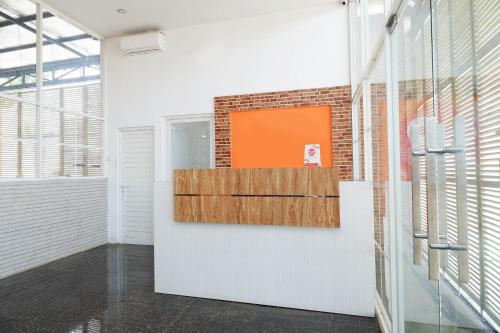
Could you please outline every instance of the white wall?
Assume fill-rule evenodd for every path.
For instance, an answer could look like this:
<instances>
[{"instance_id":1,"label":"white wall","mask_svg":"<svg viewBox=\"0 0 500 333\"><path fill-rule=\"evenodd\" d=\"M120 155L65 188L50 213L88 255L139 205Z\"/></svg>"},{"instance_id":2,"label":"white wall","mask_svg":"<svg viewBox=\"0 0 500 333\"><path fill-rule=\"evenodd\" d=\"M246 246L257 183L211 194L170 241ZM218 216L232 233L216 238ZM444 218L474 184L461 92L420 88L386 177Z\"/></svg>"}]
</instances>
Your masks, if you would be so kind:
<instances>
[{"instance_id":1,"label":"white wall","mask_svg":"<svg viewBox=\"0 0 500 333\"><path fill-rule=\"evenodd\" d=\"M109 239L112 243L118 241L117 189L116 172L117 133L118 128L130 126L155 126L156 132L156 181L163 180L162 156L164 149L161 130L163 116L188 114L213 113L213 97L226 95L344 85L349 84L348 37L347 8L336 3L328 6L299 11L250 18L165 31L167 50L163 53L124 57L119 50L119 38L110 39L103 42L104 66L104 83L106 91L107 130L108 172L110 183Z\"/></svg>"},{"instance_id":2,"label":"white wall","mask_svg":"<svg viewBox=\"0 0 500 333\"><path fill-rule=\"evenodd\" d=\"M321 8L270 15L166 31L167 49L164 53L125 57L119 52L119 39L111 39L104 42L105 66L105 84L107 96L108 134L108 174L110 182L109 238L111 242L119 241L118 234L117 134L120 127L155 126L155 283L157 292L172 293L361 315L373 315L374 274L373 269L373 235L369 185L362 183L346 183L342 184L343 202L341 212L344 225L338 230L307 228L220 225L180 224L173 222L169 192L171 184L167 182L163 160L166 148L164 137L163 116L213 113L213 97L226 95L345 85L349 83L347 13L345 7L334 4ZM366 210L355 209L348 204L352 202L366 204Z\"/></svg>"},{"instance_id":3,"label":"white wall","mask_svg":"<svg viewBox=\"0 0 500 333\"><path fill-rule=\"evenodd\" d=\"M41 265L54 260L107 243L107 179L103 178L95 179L64 179L21 181L6 181L0 183L0 278L5 277Z\"/></svg>"}]
</instances>

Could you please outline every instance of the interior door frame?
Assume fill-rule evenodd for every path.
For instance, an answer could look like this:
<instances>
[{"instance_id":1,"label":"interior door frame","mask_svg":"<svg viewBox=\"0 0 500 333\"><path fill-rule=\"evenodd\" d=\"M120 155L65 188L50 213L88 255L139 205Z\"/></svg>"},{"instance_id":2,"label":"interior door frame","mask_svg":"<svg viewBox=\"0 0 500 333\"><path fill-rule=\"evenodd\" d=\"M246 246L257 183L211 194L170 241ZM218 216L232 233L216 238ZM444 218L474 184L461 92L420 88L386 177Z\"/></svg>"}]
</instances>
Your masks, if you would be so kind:
<instances>
[{"instance_id":1,"label":"interior door frame","mask_svg":"<svg viewBox=\"0 0 500 333\"><path fill-rule=\"evenodd\" d=\"M201 114L183 115L165 116L163 122L162 140L165 144L165 146L162 150L162 165L161 176L164 181L170 182L172 181L173 169L172 162L170 158L172 150L171 146L172 142L171 133L171 126L176 123L197 122L208 121L210 125L210 167L215 168L215 115L212 113L203 113Z\"/></svg>"},{"instance_id":2,"label":"interior door frame","mask_svg":"<svg viewBox=\"0 0 500 333\"><path fill-rule=\"evenodd\" d=\"M152 223L153 237L153 246L154 244L154 214L155 210L154 205L154 201L155 162L155 126L138 126L136 127L126 127L118 128L117 162L117 166L116 171L117 178L116 184L118 221L117 226L118 243L124 244L125 238L125 229L123 211L123 206L122 201L123 197L121 188L122 184L122 173L121 169L122 157L122 140L123 140L122 136L123 132L130 132L142 130L148 130L152 132L152 169L153 175L152 194L153 192L152 201L152 213L153 219Z\"/></svg>"}]
</instances>

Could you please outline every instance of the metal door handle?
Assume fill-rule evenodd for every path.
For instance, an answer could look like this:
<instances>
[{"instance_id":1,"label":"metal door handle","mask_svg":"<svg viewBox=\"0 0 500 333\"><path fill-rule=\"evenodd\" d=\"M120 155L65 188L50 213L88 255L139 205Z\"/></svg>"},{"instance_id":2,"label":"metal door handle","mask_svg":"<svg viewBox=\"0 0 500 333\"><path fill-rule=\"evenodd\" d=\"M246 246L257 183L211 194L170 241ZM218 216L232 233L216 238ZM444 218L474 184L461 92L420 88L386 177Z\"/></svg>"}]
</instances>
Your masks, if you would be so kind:
<instances>
[{"instance_id":1,"label":"metal door handle","mask_svg":"<svg viewBox=\"0 0 500 333\"><path fill-rule=\"evenodd\" d=\"M414 235L413 237L417 239L428 239L428 234L426 233L420 232L422 233L414 233ZM445 240L447 239L447 235L439 235L439 239L441 240Z\"/></svg>"},{"instance_id":2,"label":"metal door handle","mask_svg":"<svg viewBox=\"0 0 500 333\"><path fill-rule=\"evenodd\" d=\"M460 152L461 152L465 149L462 147L431 147L427 148L427 150L428 153L444 154L452 154Z\"/></svg>"},{"instance_id":3,"label":"metal door handle","mask_svg":"<svg viewBox=\"0 0 500 333\"><path fill-rule=\"evenodd\" d=\"M438 194L437 171L437 158L436 154L426 154L426 174L427 196L427 219L428 241L428 274L430 280L439 280L439 252L435 249L430 248L430 243L439 243L438 218ZM426 147L436 146L436 122L435 117L430 117L425 119L425 137Z\"/></svg>"},{"instance_id":4,"label":"metal door handle","mask_svg":"<svg viewBox=\"0 0 500 333\"><path fill-rule=\"evenodd\" d=\"M412 156L425 156L426 154L425 150L412 150ZM417 135L416 142L418 145L418 127L417 130ZM415 123L414 125L416 125Z\"/></svg>"},{"instance_id":5,"label":"metal door handle","mask_svg":"<svg viewBox=\"0 0 500 333\"><path fill-rule=\"evenodd\" d=\"M453 119L454 142L452 147L444 147L444 129L442 124L437 124L434 117L427 118L425 122L426 152L427 210L428 235L414 230L414 239L428 239L428 251L429 279L434 280L439 279L439 267L446 269L448 259L447 250L458 251L458 279L461 284L469 281L468 237L467 214L467 194L465 148L465 120L463 116L458 116ZM458 244L444 243L439 242L447 232L446 209L446 178L444 154L454 154L455 160L456 192L457 218Z\"/></svg>"},{"instance_id":6,"label":"metal door handle","mask_svg":"<svg viewBox=\"0 0 500 333\"><path fill-rule=\"evenodd\" d=\"M414 120L410 126L410 134L412 154L412 164L411 166L412 172L412 227L413 235L421 233L420 195L420 156L425 156L425 152L419 151L419 141L418 124ZM413 263L419 266L422 262L422 241L417 237L413 237Z\"/></svg>"},{"instance_id":7,"label":"metal door handle","mask_svg":"<svg viewBox=\"0 0 500 333\"><path fill-rule=\"evenodd\" d=\"M458 255L458 263L459 283L467 283L469 280L469 259L467 247L468 243L467 207L466 161L465 150L465 120L464 116L457 116L454 120L454 147L463 147L464 149L455 153L456 192L458 239L459 246L464 246L465 250L461 251Z\"/></svg>"},{"instance_id":8,"label":"metal door handle","mask_svg":"<svg viewBox=\"0 0 500 333\"><path fill-rule=\"evenodd\" d=\"M463 245L456 244L442 243L431 243L430 246L430 248L438 250L446 250L463 251L467 251L467 246Z\"/></svg>"},{"instance_id":9,"label":"metal door handle","mask_svg":"<svg viewBox=\"0 0 500 333\"><path fill-rule=\"evenodd\" d=\"M446 166L444 154L438 153L436 156L436 170L437 186L438 212L437 210L438 218L438 224L439 234L447 234L447 219L446 196ZM436 145L440 147L445 147L445 139L444 126L438 122L436 125ZM448 263L448 251L440 252L440 265L441 269L446 270ZM432 148L427 148L428 154ZM442 152L446 150L446 148L442 148ZM431 250L432 246L430 246Z\"/></svg>"}]
</instances>

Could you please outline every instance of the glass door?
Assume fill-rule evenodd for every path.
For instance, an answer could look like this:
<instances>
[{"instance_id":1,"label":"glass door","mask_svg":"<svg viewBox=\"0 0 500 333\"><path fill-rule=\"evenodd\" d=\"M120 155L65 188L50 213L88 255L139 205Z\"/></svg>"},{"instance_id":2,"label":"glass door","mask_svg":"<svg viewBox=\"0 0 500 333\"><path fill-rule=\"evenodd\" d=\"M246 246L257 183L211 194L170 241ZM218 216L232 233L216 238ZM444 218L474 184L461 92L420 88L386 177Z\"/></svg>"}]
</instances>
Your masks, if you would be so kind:
<instances>
[{"instance_id":1,"label":"glass door","mask_svg":"<svg viewBox=\"0 0 500 333\"><path fill-rule=\"evenodd\" d=\"M400 189L401 214L403 218L400 228L400 236L397 241L401 242L402 258L402 265L399 269L403 285L404 312L400 316L404 322L403 329L407 332L439 332L440 315L439 282L436 278L429 279L430 272L428 262L428 242L424 235L428 234L427 203L427 192L426 162L425 157L412 154L425 149L425 141L426 119L433 119L435 115L433 105L432 23L431 21L430 0L422 0L406 6L392 35L392 47L397 50L396 59L393 59L393 66L397 66L398 80L397 86L399 99Z\"/></svg>"},{"instance_id":2,"label":"glass door","mask_svg":"<svg viewBox=\"0 0 500 333\"><path fill-rule=\"evenodd\" d=\"M499 130L491 129L493 111L481 111L480 80L486 80L494 90L498 85L498 71L490 75L480 75L480 57L492 56L498 43L498 36L490 33L490 43L484 42L484 50L478 50L478 25L474 18L479 15L494 29L498 18L488 17L485 9L494 10L493 5L471 0L405 0L391 33L392 73L398 77L392 93L398 97L399 133L396 140L399 147L399 177L397 184L399 207L398 236L400 287L400 330L407 332L488 332L490 327L487 323L485 257L484 225L484 196L488 194L497 200L491 209L498 209L499 197L492 193L499 184L486 180L488 174L493 175L493 164L488 164L492 153L499 160L499 142L492 137ZM490 66L499 63L491 58ZM494 189L485 192L487 184ZM483 164L489 172L482 171Z\"/></svg>"}]
</instances>

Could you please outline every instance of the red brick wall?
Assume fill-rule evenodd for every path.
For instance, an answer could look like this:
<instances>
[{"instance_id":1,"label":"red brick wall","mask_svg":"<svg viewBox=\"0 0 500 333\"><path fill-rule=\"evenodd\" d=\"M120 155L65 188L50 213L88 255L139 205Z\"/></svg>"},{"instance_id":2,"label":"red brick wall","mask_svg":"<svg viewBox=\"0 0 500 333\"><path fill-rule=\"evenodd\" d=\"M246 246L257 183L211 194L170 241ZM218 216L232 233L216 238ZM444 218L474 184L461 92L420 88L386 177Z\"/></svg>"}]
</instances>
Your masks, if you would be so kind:
<instances>
[{"instance_id":1,"label":"red brick wall","mask_svg":"<svg viewBox=\"0 0 500 333\"><path fill-rule=\"evenodd\" d=\"M215 138L216 168L224 168L231 167L230 117L230 113L245 110L253 110L328 105L332 106L332 127L333 165L338 169L341 180L352 180L352 130L350 85L343 86L286 91L240 95L218 97L214 98L215 116Z\"/></svg>"}]
</instances>

